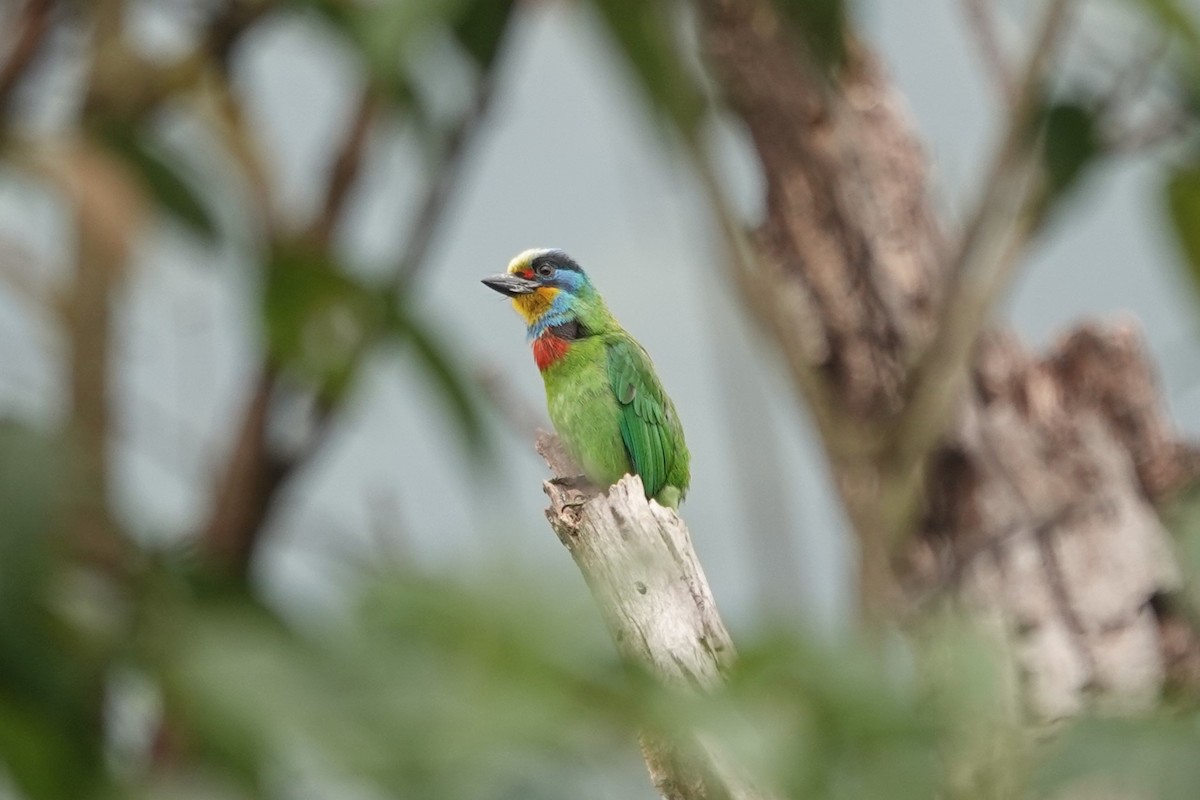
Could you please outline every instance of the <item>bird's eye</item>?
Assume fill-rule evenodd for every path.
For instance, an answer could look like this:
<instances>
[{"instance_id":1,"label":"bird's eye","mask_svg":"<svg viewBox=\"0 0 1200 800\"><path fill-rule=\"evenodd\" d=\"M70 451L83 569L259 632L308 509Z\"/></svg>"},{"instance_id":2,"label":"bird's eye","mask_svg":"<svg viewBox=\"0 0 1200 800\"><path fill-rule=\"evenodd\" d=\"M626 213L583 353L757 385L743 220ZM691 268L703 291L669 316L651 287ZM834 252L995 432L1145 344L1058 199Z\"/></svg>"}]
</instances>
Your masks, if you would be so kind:
<instances>
[{"instance_id":1,"label":"bird's eye","mask_svg":"<svg viewBox=\"0 0 1200 800\"><path fill-rule=\"evenodd\" d=\"M538 276L545 278L550 278L554 271L553 266L547 263L542 263L536 267L536 272Z\"/></svg>"}]
</instances>

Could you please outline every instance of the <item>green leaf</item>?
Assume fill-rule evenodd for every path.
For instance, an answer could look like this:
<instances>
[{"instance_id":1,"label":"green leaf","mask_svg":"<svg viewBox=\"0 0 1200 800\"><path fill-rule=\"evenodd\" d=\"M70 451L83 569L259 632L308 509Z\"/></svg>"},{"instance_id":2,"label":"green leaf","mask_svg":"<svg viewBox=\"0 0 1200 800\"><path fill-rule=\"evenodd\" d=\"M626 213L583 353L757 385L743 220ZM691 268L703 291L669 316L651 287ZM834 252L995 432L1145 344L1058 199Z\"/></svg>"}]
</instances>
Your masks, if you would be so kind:
<instances>
[{"instance_id":1,"label":"green leaf","mask_svg":"<svg viewBox=\"0 0 1200 800\"><path fill-rule=\"evenodd\" d=\"M443 347L436 332L431 325L417 318L409 308L396 313L392 321L392 329L403 340L412 345L418 360L446 401L448 413L462 431L467 445L477 452L487 453L489 443L483 418L468 379L461 372L455 360Z\"/></svg>"},{"instance_id":2,"label":"green leaf","mask_svg":"<svg viewBox=\"0 0 1200 800\"><path fill-rule=\"evenodd\" d=\"M525 787L555 772L555 761L577 765L584 754L592 760L630 740L639 711L626 676L599 623L580 625L588 610L565 595L529 589L536 583L514 579L454 582L393 573L359 610L347 609L342 623L306 638L248 603L190 603L159 619L147 634L161 658L156 667L198 750L244 781L263 776L291 751L327 779L343 778L399 797L478 798L582 795L579 790L532 795ZM564 785L581 780L577 767Z\"/></svg>"},{"instance_id":3,"label":"green leaf","mask_svg":"<svg viewBox=\"0 0 1200 800\"><path fill-rule=\"evenodd\" d=\"M100 761L101 737L94 715L98 680L97 668L78 645L80 630L69 626L58 611L65 594L60 556L64 510L69 498L70 472L62 443L7 423L0 426L0 505L4 515L0 530L0 766L30 800L74 800L97 778Z\"/></svg>"},{"instance_id":4,"label":"green leaf","mask_svg":"<svg viewBox=\"0 0 1200 800\"><path fill-rule=\"evenodd\" d=\"M61 718L45 699L21 698L0 693L0 764L28 800L73 800L86 796L89 788L97 785L99 761L99 733L94 731L90 737L83 717Z\"/></svg>"},{"instance_id":5,"label":"green leaf","mask_svg":"<svg viewBox=\"0 0 1200 800\"><path fill-rule=\"evenodd\" d=\"M1101 144L1094 113L1084 105L1073 103L1058 103L1045 110L1043 160L1047 178L1048 201L1059 199L1075 188L1087 170L1101 153Z\"/></svg>"},{"instance_id":6,"label":"green leaf","mask_svg":"<svg viewBox=\"0 0 1200 800\"><path fill-rule=\"evenodd\" d=\"M385 307L378 294L348 277L338 266L317 250L298 245L279 248L268 263L263 305L269 351L274 361L288 368L295 374L313 382L325 397L336 397L346 389L354 375L365 349L372 341L384 317Z\"/></svg>"},{"instance_id":7,"label":"green leaf","mask_svg":"<svg viewBox=\"0 0 1200 800\"><path fill-rule=\"evenodd\" d=\"M1190 715L1181 718L1117 719L1091 719L1074 722L1053 746L1037 775L1037 786L1048 794L1073 785L1081 789L1117 788L1120 796L1154 797L1158 800L1191 800L1200 795L1200 718Z\"/></svg>"},{"instance_id":8,"label":"green leaf","mask_svg":"<svg viewBox=\"0 0 1200 800\"><path fill-rule=\"evenodd\" d=\"M1178 35L1192 50L1200 50L1200 30L1198 30L1192 13L1186 10L1184 4L1178 0L1133 0L1148 12L1167 33Z\"/></svg>"},{"instance_id":9,"label":"green leaf","mask_svg":"<svg viewBox=\"0 0 1200 800\"><path fill-rule=\"evenodd\" d=\"M1185 260L1185 265L1194 288L1200 293L1200 161L1178 166L1169 177L1166 188L1166 197L1169 215L1179 245Z\"/></svg>"},{"instance_id":10,"label":"green leaf","mask_svg":"<svg viewBox=\"0 0 1200 800\"><path fill-rule=\"evenodd\" d=\"M216 236L216 228L212 215L196 193L172 162L151 140L148 134L137 127L124 121L109 120L96 127L97 137L114 153L123 159L136 173L150 195L162 209L193 232L209 241Z\"/></svg>"},{"instance_id":11,"label":"green leaf","mask_svg":"<svg viewBox=\"0 0 1200 800\"><path fill-rule=\"evenodd\" d=\"M403 86L411 81L404 71L405 55L411 48L425 40L431 30L452 25L460 19L468 0L409 0L405 2L390 2L354 7L350 24L351 35L366 58L375 82L391 91Z\"/></svg>"},{"instance_id":12,"label":"green leaf","mask_svg":"<svg viewBox=\"0 0 1200 800\"><path fill-rule=\"evenodd\" d=\"M844 64L847 52L847 19L845 3L841 0L777 0L777 4L790 19L801 34L816 61L829 72L834 72Z\"/></svg>"},{"instance_id":13,"label":"green leaf","mask_svg":"<svg viewBox=\"0 0 1200 800\"><path fill-rule=\"evenodd\" d=\"M462 47L472 58L478 66L485 69L490 67L498 54L515 7L515 0L470 0L452 26L455 36Z\"/></svg>"},{"instance_id":14,"label":"green leaf","mask_svg":"<svg viewBox=\"0 0 1200 800\"><path fill-rule=\"evenodd\" d=\"M704 111L703 95L683 55L671 13L675 6L662 0L592 0L613 39L633 71L647 98L653 107L665 113L687 139L694 136Z\"/></svg>"}]
</instances>

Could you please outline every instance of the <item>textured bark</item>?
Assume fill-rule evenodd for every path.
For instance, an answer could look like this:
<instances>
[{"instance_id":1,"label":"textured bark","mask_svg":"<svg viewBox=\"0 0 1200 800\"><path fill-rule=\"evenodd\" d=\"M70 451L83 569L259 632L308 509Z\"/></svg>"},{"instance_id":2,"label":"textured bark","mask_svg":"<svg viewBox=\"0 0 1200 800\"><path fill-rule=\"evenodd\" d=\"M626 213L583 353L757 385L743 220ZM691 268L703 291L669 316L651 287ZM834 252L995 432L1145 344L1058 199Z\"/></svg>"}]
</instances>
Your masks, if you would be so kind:
<instances>
[{"instance_id":1,"label":"textured bark","mask_svg":"<svg viewBox=\"0 0 1200 800\"><path fill-rule=\"evenodd\" d=\"M950 435L931 460L927 510L915 560L924 564L909 573L913 587L954 588L972 610L1003 620L1029 707L1040 717L1058 717L1078 712L1091 694L1122 707L1150 705L1164 682L1165 666L1153 598L1176 589L1179 581L1169 537L1149 499L1168 490L1187 472L1185 452L1170 440L1170 428L1154 398L1155 386L1135 332L1127 327L1110 330L1088 327L1070 335L1044 359L1030 358L1011 336L991 335L978 348L972 390Z\"/></svg>"},{"instance_id":2,"label":"textured bark","mask_svg":"<svg viewBox=\"0 0 1200 800\"><path fill-rule=\"evenodd\" d=\"M951 594L1006 633L1027 706L1038 719L1073 713L1097 693L1122 706L1146 704L1158 695L1168 666L1195 675L1200 652L1190 625L1160 612L1178 580L1168 538L1152 504L1194 477L1196 460L1171 430L1137 335L1129 326L1082 328L1038 360L1008 334L991 332L974 347L974 334L1035 228L1040 196L1036 143L1016 117L991 169L978 216L953 246L947 245L930 203L925 160L895 91L872 53L851 39L849 60L834 80L808 56L803 41L768 0L695 0L708 59L730 107L743 119L758 155L766 184L766 216L753 235L754 273L738 275L753 310L775 338L814 416L861 549L860 580L869 621L919 611L921 599ZM1038 45L1050 51L1068 6L1059 2L1049 10ZM1025 85L1035 85L1046 60L1044 51L1031 58ZM944 336L950 325L963 325L964 336Z\"/></svg>"},{"instance_id":3,"label":"textured bark","mask_svg":"<svg viewBox=\"0 0 1200 800\"><path fill-rule=\"evenodd\" d=\"M554 436L540 434L537 448L557 476L543 485L551 503L546 511L550 524L579 567L599 607L622 658L647 669L665 684L686 690L704 691L720 685L736 651L721 619L684 522L676 512L647 500L639 477L627 476L603 494L586 484ZM764 800L770 796L749 784L716 751L701 740L687 749L646 734L640 742L651 777L661 796L670 800L698 800L704 798L730 798L734 800Z\"/></svg>"}]
</instances>

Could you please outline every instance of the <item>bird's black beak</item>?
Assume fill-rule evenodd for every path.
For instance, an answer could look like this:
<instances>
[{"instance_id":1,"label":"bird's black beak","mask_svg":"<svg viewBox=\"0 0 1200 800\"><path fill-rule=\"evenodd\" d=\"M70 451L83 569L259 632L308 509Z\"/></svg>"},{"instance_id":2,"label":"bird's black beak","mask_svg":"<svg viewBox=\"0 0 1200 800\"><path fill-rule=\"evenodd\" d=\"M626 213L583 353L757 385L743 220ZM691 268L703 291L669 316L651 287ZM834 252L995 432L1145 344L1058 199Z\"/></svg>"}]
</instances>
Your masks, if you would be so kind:
<instances>
[{"instance_id":1,"label":"bird's black beak","mask_svg":"<svg viewBox=\"0 0 1200 800\"><path fill-rule=\"evenodd\" d=\"M506 296L513 297L531 293L538 289L540 285L536 282L524 279L512 274L502 274L483 279L481 283Z\"/></svg>"}]
</instances>

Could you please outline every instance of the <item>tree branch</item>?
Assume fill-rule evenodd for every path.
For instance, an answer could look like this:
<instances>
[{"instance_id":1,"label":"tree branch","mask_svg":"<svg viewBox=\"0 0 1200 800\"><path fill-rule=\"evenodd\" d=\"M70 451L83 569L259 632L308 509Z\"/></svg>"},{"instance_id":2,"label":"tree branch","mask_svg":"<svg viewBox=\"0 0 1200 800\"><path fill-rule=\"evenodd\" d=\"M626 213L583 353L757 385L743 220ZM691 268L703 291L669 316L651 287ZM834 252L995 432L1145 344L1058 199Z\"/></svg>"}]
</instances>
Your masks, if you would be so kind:
<instances>
[{"instance_id":1,"label":"tree branch","mask_svg":"<svg viewBox=\"0 0 1200 800\"><path fill-rule=\"evenodd\" d=\"M412 282L425 260L425 256L436 232L440 218L457 187L463 163L469 146L486 115L495 87L494 72L488 72L481 77L470 106L446 134L440 150L430 166L431 181L409 231L409 239L391 277L390 288L395 295L402 294Z\"/></svg>"},{"instance_id":2,"label":"tree branch","mask_svg":"<svg viewBox=\"0 0 1200 800\"><path fill-rule=\"evenodd\" d=\"M15 27L17 33L9 50L7 59L0 66L0 128L7 119L14 90L39 51L49 29L54 0L27 0L20 12Z\"/></svg>"},{"instance_id":3,"label":"tree branch","mask_svg":"<svg viewBox=\"0 0 1200 800\"><path fill-rule=\"evenodd\" d=\"M337 408L328 397L317 398L314 431L305 449L289 456L270 453L266 440L270 401L278 384L275 368L264 363L232 453L218 485L216 504L202 535L213 553L237 572L244 573L278 491L295 469L318 450L330 429L329 421ZM441 216L457 186L463 158L484 117L494 85L491 71L481 77L472 105L445 136L438 159L431 166L431 179L405 249L383 290L397 303L423 263ZM349 191L362 165L370 124L381 102L373 86L366 86L332 166L322 207L310 230L313 247L329 248L332 233L344 212ZM353 358L353 371L385 331L382 327L367 333ZM270 197L265 197L261 205L270 207ZM231 565L224 559L235 558Z\"/></svg>"},{"instance_id":4,"label":"tree branch","mask_svg":"<svg viewBox=\"0 0 1200 800\"><path fill-rule=\"evenodd\" d=\"M545 513L560 541L567 547L589 587L622 658L649 671L666 685L688 691L706 691L721 685L735 655L734 645L721 619L687 528L676 512L646 499L640 478L629 474L603 494L587 484L554 436L540 432L536 447L556 476L543 485L551 503ZM656 788L667 800L697 800L701 798L729 798L739 800L766 800L770 795L753 786L700 736L692 748L643 736L643 753Z\"/></svg>"},{"instance_id":5,"label":"tree branch","mask_svg":"<svg viewBox=\"0 0 1200 800\"><path fill-rule=\"evenodd\" d=\"M323 206L313 223L310 235L319 248L329 248L336 223L340 221L347 198L361 168L366 148L371 123L379 106L379 98L373 87L368 84L362 91L357 107L340 149L332 164Z\"/></svg>"},{"instance_id":6,"label":"tree branch","mask_svg":"<svg viewBox=\"0 0 1200 800\"><path fill-rule=\"evenodd\" d=\"M1007 109L1011 109L1016 106L1018 98L1018 86L1013 72L1002 51L996 26L995 4L993 0L964 0L963 6L966 16L967 25L979 50L987 75Z\"/></svg>"},{"instance_id":7,"label":"tree branch","mask_svg":"<svg viewBox=\"0 0 1200 800\"><path fill-rule=\"evenodd\" d=\"M935 323L934 336L908 375L906 404L895 427L896 438L889 458L897 475L904 479L922 462L947 423L966 380L971 354L978 336L990 319L991 311L1009 281L1037 223L1037 207L1042 201L1040 142L1036 128L1046 71L1057 49L1073 0L1053 0L1043 17L1019 81L1007 129L994 156L974 210L951 252L945 272L950 282Z\"/></svg>"}]
</instances>

